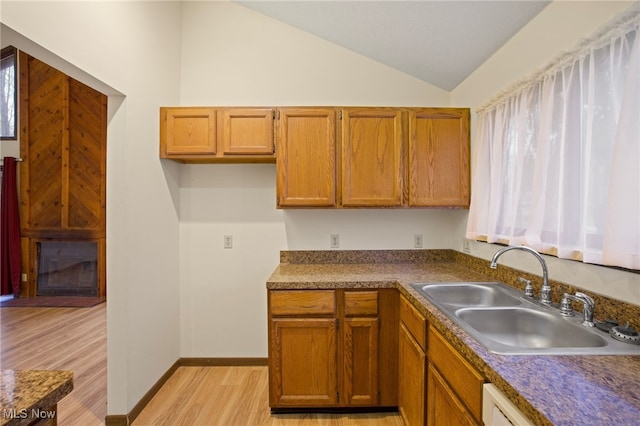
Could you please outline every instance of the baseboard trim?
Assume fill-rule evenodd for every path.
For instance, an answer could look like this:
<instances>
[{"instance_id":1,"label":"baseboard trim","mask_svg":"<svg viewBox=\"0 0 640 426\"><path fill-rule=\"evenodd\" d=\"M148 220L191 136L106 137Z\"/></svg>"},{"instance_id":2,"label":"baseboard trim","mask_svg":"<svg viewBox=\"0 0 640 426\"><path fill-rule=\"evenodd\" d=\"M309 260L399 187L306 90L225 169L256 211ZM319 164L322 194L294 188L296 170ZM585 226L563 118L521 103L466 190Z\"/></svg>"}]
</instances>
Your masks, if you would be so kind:
<instances>
[{"instance_id":1,"label":"baseboard trim","mask_svg":"<svg viewBox=\"0 0 640 426\"><path fill-rule=\"evenodd\" d=\"M179 358L178 363L182 366L264 366L268 365L268 358Z\"/></svg>"},{"instance_id":2,"label":"baseboard trim","mask_svg":"<svg viewBox=\"0 0 640 426\"><path fill-rule=\"evenodd\" d=\"M179 358L160 378L139 401L127 415L107 415L105 418L105 426L128 426L133 422L152 399L178 368L183 367L220 366L264 366L268 365L268 358Z\"/></svg>"},{"instance_id":3,"label":"baseboard trim","mask_svg":"<svg viewBox=\"0 0 640 426\"><path fill-rule=\"evenodd\" d=\"M128 415L107 415L105 418L105 426L129 426L130 424Z\"/></svg>"}]
</instances>

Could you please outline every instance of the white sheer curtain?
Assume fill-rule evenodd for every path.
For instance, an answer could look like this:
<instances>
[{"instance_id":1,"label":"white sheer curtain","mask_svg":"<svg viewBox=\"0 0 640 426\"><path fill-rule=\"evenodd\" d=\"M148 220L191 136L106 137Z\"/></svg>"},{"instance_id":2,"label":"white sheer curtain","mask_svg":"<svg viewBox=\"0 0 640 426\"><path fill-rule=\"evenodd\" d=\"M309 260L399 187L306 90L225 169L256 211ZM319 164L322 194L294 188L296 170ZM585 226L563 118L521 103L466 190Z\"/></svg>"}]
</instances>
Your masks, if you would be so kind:
<instances>
[{"instance_id":1,"label":"white sheer curtain","mask_svg":"<svg viewBox=\"0 0 640 426\"><path fill-rule=\"evenodd\" d=\"M572 52L565 54L544 70L497 97L478 111L472 163L472 193L467 238L517 245L524 244L543 252L586 262L640 269L640 109L640 9L635 5L622 17Z\"/></svg>"}]
</instances>

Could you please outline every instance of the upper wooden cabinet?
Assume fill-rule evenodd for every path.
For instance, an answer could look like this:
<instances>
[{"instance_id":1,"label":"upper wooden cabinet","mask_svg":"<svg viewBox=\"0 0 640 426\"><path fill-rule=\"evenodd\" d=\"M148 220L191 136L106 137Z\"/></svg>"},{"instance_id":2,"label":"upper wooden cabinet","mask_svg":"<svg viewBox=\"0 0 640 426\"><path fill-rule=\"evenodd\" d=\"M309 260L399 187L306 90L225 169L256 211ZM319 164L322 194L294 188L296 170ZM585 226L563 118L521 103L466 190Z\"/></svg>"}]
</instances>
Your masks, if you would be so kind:
<instances>
[{"instance_id":1,"label":"upper wooden cabinet","mask_svg":"<svg viewBox=\"0 0 640 426\"><path fill-rule=\"evenodd\" d=\"M275 162L274 126L275 108L227 108L205 107L161 107L160 112L160 158L167 158L182 162L200 163L215 162Z\"/></svg>"},{"instance_id":2,"label":"upper wooden cabinet","mask_svg":"<svg viewBox=\"0 0 640 426\"><path fill-rule=\"evenodd\" d=\"M447 207L469 207L470 198L469 155L469 110L457 108L427 108L409 110L408 180L409 197L408 206Z\"/></svg>"},{"instance_id":3,"label":"upper wooden cabinet","mask_svg":"<svg viewBox=\"0 0 640 426\"><path fill-rule=\"evenodd\" d=\"M277 144L278 184L278 207L323 207L356 208L363 207L400 208L407 207L466 208L469 204L469 110L457 108L390 108L360 107L338 109L339 126L334 125L334 109L294 109L280 110Z\"/></svg>"},{"instance_id":4,"label":"upper wooden cabinet","mask_svg":"<svg viewBox=\"0 0 640 426\"><path fill-rule=\"evenodd\" d=\"M364 207L403 208L409 207L468 208L470 199L469 122L471 113L465 108L327 107L162 107L160 111L160 157L190 163L239 162L277 162L277 208L360 208Z\"/></svg>"},{"instance_id":5,"label":"upper wooden cabinet","mask_svg":"<svg viewBox=\"0 0 640 426\"><path fill-rule=\"evenodd\" d=\"M395 108L347 108L342 111L341 181L342 207L394 207L401 206L403 202L404 138L403 111Z\"/></svg>"},{"instance_id":6,"label":"upper wooden cabinet","mask_svg":"<svg viewBox=\"0 0 640 426\"><path fill-rule=\"evenodd\" d=\"M217 123L217 111L213 108L187 108L178 107L174 108L161 108L160 130L161 138L161 158L171 158L175 156L192 155L204 155L215 156L217 145L216 141Z\"/></svg>"},{"instance_id":7,"label":"upper wooden cabinet","mask_svg":"<svg viewBox=\"0 0 640 426\"><path fill-rule=\"evenodd\" d=\"M222 117L221 138L224 155L263 155L272 156L275 150L274 145L274 116L275 110L271 108L228 108L221 110Z\"/></svg>"},{"instance_id":8,"label":"upper wooden cabinet","mask_svg":"<svg viewBox=\"0 0 640 426\"><path fill-rule=\"evenodd\" d=\"M336 207L336 111L332 108L287 108L277 110L277 203L278 207Z\"/></svg>"}]
</instances>

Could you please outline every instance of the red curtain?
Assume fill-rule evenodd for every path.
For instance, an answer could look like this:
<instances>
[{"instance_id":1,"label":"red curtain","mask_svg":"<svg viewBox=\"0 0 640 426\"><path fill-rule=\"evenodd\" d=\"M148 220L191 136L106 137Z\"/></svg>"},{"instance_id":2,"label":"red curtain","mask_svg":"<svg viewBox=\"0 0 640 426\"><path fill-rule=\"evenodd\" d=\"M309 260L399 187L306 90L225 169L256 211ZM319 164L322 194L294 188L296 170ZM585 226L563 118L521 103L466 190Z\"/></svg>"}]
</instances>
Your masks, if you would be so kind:
<instances>
[{"instance_id":1,"label":"red curtain","mask_svg":"<svg viewBox=\"0 0 640 426\"><path fill-rule=\"evenodd\" d=\"M3 164L2 182L0 206L0 273L1 295L13 293L16 298L20 293L20 274L21 258L20 235L17 184L16 161L15 157L5 157Z\"/></svg>"}]
</instances>

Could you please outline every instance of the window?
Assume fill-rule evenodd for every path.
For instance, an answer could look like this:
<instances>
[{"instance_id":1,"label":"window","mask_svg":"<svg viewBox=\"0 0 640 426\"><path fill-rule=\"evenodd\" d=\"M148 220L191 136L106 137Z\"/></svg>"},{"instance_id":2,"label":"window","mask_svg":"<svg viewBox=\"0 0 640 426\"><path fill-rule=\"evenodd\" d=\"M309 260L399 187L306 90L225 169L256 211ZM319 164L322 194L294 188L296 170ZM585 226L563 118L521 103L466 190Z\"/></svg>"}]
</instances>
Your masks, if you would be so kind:
<instances>
[{"instance_id":1,"label":"window","mask_svg":"<svg viewBox=\"0 0 640 426\"><path fill-rule=\"evenodd\" d=\"M17 75L16 77L17 52L16 48L9 46L1 50L0 57L0 85L1 89L0 104L0 139L7 139L14 140L17 138L16 125L17 92L16 87Z\"/></svg>"},{"instance_id":2,"label":"window","mask_svg":"<svg viewBox=\"0 0 640 426\"><path fill-rule=\"evenodd\" d=\"M501 96L478 110L473 161L473 189L467 231L467 238L517 245L526 244L544 253L591 263L640 269L640 81L640 7L633 5L629 12L574 51L564 55L537 75L517 85L516 89Z\"/></svg>"}]
</instances>

